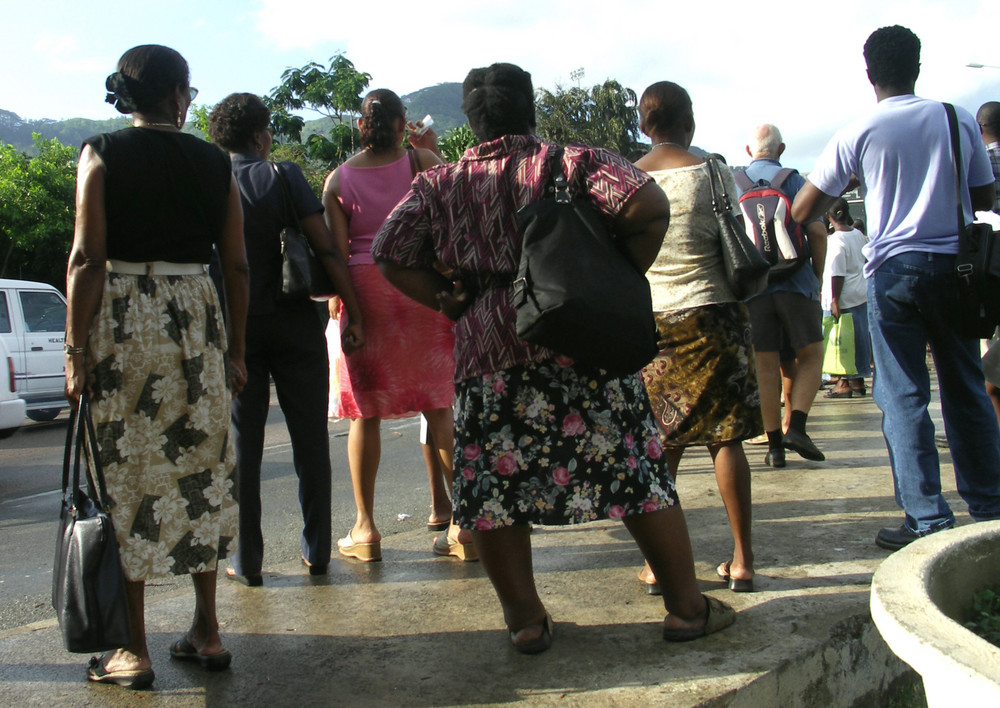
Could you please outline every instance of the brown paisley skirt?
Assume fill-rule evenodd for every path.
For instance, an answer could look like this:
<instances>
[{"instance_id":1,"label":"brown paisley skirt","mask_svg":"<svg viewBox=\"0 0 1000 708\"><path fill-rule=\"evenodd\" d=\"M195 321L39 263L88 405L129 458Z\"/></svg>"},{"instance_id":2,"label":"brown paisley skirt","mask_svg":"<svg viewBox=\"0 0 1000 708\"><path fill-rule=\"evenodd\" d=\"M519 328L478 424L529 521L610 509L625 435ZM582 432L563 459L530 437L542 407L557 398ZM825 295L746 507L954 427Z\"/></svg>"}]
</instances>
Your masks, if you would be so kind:
<instances>
[{"instance_id":1,"label":"brown paisley skirt","mask_svg":"<svg viewBox=\"0 0 1000 708\"><path fill-rule=\"evenodd\" d=\"M654 414L662 429L666 446L679 447L741 441L759 435L763 429L754 357L747 311L743 303L733 302L656 314L660 351L656 358L642 370Z\"/></svg>"}]
</instances>

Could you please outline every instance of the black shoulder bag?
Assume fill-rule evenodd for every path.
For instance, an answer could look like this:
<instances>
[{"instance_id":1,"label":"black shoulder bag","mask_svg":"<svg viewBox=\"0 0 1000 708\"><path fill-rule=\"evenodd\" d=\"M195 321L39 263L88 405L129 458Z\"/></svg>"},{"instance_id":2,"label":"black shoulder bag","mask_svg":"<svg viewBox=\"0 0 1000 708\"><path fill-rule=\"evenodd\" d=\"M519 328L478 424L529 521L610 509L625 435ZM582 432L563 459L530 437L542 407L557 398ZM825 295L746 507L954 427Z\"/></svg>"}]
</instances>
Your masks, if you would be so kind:
<instances>
[{"instance_id":1,"label":"black shoulder bag","mask_svg":"<svg viewBox=\"0 0 1000 708\"><path fill-rule=\"evenodd\" d=\"M602 216L585 200L571 198L562 162L563 149L557 146L548 155L549 179L543 198L518 210L518 221L524 233L517 278L513 285L513 298L517 313L516 334L525 341L546 347L574 359L579 364L601 368L616 376L634 373L648 363L658 352L657 335L648 281L616 245Z\"/></svg>"},{"instance_id":2,"label":"black shoulder bag","mask_svg":"<svg viewBox=\"0 0 1000 708\"><path fill-rule=\"evenodd\" d=\"M306 236L303 231L294 206L286 177L275 163L271 163L281 185L284 212L291 215L279 235L282 255L282 284L278 301L283 302L294 302L309 298L320 301L327 300L336 295L336 290L324 267L313 251Z\"/></svg>"},{"instance_id":3,"label":"black shoulder bag","mask_svg":"<svg viewBox=\"0 0 1000 708\"><path fill-rule=\"evenodd\" d=\"M734 296L739 300L745 300L759 293L767 287L770 265L747 234L742 222L735 217L730 199L721 176L719 161L720 156L716 154L706 156L712 199L712 204L719 227L722 258L728 282Z\"/></svg>"},{"instance_id":4,"label":"black shoulder bag","mask_svg":"<svg viewBox=\"0 0 1000 708\"><path fill-rule=\"evenodd\" d=\"M109 503L87 396L83 394L76 411L71 411L68 426L62 478L63 495L53 572L52 599L66 650L77 653L100 652L128 645L130 641L130 626L124 576L112 521L108 513ZM89 463L94 475L85 470L87 491L81 490L81 465Z\"/></svg>"},{"instance_id":5,"label":"black shoulder bag","mask_svg":"<svg viewBox=\"0 0 1000 708\"><path fill-rule=\"evenodd\" d=\"M952 104L943 103L948 117L955 177L959 247L956 265L960 311L956 329L966 337L991 338L1000 322L1000 249L996 248L997 235L989 224L979 223L966 224L962 204L962 166L957 116Z\"/></svg>"}]
</instances>

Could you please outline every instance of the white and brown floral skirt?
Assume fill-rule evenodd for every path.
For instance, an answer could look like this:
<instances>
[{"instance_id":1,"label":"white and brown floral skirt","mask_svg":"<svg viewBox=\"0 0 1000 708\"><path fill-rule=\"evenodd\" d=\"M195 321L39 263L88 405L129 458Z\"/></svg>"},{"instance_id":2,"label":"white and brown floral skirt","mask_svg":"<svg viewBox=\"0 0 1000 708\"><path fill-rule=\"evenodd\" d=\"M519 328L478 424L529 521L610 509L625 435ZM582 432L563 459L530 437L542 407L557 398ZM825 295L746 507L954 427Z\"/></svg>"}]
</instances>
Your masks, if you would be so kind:
<instances>
[{"instance_id":1,"label":"white and brown floral skirt","mask_svg":"<svg viewBox=\"0 0 1000 708\"><path fill-rule=\"evenodd\" d=\"M230 395L226 370L226 338L222 313L212 282L207 275L144 276L109 273L88 343L88 357L93 367L89 381L92 392L92 409L103 467L113 505L111 511L126 577L130 580L215 570L218 560L228 557L235 549L238 527L235 457L230 432Z\"/></svg>"}]
</instances>

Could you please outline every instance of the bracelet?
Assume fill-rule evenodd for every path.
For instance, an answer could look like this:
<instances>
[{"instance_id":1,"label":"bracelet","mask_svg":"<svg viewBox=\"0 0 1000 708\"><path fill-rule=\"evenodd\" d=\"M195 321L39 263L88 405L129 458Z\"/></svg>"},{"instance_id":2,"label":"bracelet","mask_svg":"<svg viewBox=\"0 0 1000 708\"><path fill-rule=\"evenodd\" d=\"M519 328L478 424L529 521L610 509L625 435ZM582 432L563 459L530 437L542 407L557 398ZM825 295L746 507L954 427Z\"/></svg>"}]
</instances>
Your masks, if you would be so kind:
<instances>
[{"instance_id":1,"label":"bracelet","mask_svg":"<svg viewBox=\"0 0 1000 708\"><path fill-rule=\"evenodd\" d=\"M73 355L81 355L86 353L86 347L75 347L68 344L64 344L64 350L66 354Z\"/></svg>"}]
</instances>

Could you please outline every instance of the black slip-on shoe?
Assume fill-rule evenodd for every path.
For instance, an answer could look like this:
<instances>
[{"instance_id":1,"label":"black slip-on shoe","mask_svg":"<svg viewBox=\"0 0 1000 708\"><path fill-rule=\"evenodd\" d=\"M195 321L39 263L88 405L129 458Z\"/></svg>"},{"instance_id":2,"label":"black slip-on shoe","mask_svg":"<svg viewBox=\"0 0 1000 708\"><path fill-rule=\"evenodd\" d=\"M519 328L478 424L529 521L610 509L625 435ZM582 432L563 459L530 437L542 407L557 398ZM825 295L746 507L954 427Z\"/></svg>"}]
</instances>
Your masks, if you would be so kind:
<instances>
[{"instance_id":1,"label":"black slip-on shoe","mask_svg":"<svg viewBox=\"0 0 1000 708\"><path fill-rule=\"evenodd\" d=\"M784 435L783 440L783 444L785 448L792 450L804 458L813 461L825 461L825 456L816 446L807 434L791 428Z\"/></svg>"}]
</instances>

